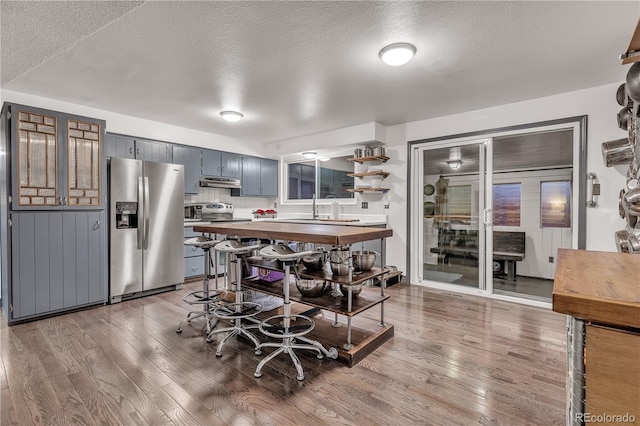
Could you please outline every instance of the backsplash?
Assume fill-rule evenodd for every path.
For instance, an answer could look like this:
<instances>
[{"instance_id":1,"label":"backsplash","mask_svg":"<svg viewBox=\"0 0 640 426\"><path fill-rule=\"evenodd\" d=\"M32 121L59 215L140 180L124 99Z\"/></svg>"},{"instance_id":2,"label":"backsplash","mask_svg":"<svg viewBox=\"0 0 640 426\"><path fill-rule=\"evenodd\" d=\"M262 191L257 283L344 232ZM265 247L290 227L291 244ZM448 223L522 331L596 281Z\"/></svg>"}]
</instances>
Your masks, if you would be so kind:
<instances>
[{"instance_id":1,"label":"backsplash","mask_svg":"<svg viewBox=\"0 0 640 426\"><path fill-rule=\"evenodd\" d=\"M184 195L184 203L195 203L216 201L232 203L234 207L234 216L241 218L248 218L252 217L252 211L256 209L266 209L273 208L273 203L278 199L274 198L248 197L232 197L230 193L231 189L221 188L216 188L200 187L198 195Z\"/></svg>"}]
</instances>

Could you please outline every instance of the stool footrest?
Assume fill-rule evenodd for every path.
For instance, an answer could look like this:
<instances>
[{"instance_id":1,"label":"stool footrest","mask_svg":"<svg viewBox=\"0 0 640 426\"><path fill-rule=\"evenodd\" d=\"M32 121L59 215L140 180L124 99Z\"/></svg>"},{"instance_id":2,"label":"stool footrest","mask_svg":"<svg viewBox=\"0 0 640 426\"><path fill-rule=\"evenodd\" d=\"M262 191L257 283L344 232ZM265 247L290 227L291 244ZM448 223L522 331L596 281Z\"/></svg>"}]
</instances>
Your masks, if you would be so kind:
<instances>
[{"instance_id":1,"label":"stool footrest","mask_svg":"<svg viewBox=\"0 0 640 426\"><path fill-rule=\"evenodd\" d=\"M219 306L212 312L217 318L224 319L240 319L254 316L263 311L262 305L252 302L243 302L239 303L232 303ZM240 310L236 310L239 306Z\"/></svg>"},{"instance_id":2,"label":"stool footrest","mask_svg":"<svg viewBox=\"0 0 640 426\"><path fill-rule=\"evenodd\" d=\"M291 338L305 335L315 328L315 323L311 318L301 315L294 315L287 317L283 315L277 315L268 318L261 322L258 328L264 335L275 338L282 339ZM306 324L301 324L285 327L279 324L272 324L277 320L286 320L284 319L293 320L298 320L302 322L306 322Z\"/></svg>"},{"instance_id":3,"label":"stool footrest","mask_svg":"<svg viewBox=\"0 0 640 426\"><path fill-rule=\"evenodd\" d=\"M207 295L207 292L201 290L199 291L194 291L189 293L183 297L183 302L190 304L203 304L214 303L227 296L227 292L218 290L210 290Z\"/></svg>"}]
</instances>

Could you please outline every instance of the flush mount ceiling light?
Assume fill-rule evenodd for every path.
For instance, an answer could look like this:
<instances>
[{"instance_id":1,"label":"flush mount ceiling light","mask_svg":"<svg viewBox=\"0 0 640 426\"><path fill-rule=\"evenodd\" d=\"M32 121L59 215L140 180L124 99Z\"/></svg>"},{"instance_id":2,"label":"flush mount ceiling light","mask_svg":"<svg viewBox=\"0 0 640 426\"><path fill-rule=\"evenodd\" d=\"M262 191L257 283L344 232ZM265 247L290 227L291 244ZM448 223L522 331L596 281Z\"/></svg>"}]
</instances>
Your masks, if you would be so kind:
<instances>
[{"instance_id":1,"label":"flush mount ceiling light","mask_svg":"<svg viewBox=\"0 0 640 426\"><path fill-rule=\"evenodd\" d=\"M395 43L384 47L380 50L379 55L383 62L391 66L400 66L410 61L417 51L415 46L409 43Z\"/></svg>"},{"instance_id":2,"label":"flush mount ceiling light","mask_svg":"<svg viewBox=\"0 0 640 426\"><path fill-rule=\"evenodd\" d=\"M229 122L236 122L243 118L243 114L239 112L233 111L221 111L220 114L224 120L225 120Z\"/></svg>"},{"instance_id":3,"label":"flush mount ceiling light","mask_svg":"<svg viewBox=\"0 0 640 426\"><path fill-rule=\"evenodd\" d=\"M451 160L445 162L449 165L450 169L455 170L459 169L462 163L462 161L460 160Z\"/></svg>"},{"instance_id":4,"label":"flush mount ceiling light","mask_svg":"<svg viewBox=\"0 0 640 426\"><path fill-rule=\"evenodd\" d=\"M318 160L322 162L325 162L330 160L330 157L326 157L322 156L321 157L317 157Z\"/></svg>"},{"instance_id":5,"label":"flush mount ceiling light","mask_svg":"<svg viewBox=\"0 0 640 426\"><path fill-rule=\"evenodd\" d=\"M317 158L317 153L312 151L308 151L310 152L303 152L302 155L306 158L313 159Z\"/></svg>"}]
</instances>

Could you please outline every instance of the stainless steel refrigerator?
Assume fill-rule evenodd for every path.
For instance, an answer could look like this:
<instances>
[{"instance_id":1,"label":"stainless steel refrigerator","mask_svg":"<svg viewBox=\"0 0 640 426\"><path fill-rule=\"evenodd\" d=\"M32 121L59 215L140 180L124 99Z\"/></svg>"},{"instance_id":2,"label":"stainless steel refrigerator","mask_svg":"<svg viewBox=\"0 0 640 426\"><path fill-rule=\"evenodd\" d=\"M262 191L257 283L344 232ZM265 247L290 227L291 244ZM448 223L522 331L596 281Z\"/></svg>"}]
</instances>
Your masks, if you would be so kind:
<instances>
[{"instance_id":1,"label":"stainless steel refrigerator","mask_svg":"<svg viewBox=\"0 0 640 426\"><path fill-rule=\"evenodd\" d=\"M182 284L184 280L184 251L183 246L184 226L184 165L160 163L120 158L111 158L109 167L110 243L110 292L109 299L111 303L119 302L123 297L140 295L151 290Z\"/></svg>"}]
</instances>

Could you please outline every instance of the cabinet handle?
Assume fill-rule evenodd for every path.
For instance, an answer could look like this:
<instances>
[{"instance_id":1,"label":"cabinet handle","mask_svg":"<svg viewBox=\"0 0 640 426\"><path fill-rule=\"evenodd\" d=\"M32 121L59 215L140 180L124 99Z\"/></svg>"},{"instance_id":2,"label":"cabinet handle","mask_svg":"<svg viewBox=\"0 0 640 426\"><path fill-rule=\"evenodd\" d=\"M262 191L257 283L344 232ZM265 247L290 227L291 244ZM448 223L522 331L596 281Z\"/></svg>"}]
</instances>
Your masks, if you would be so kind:
<instances>
[{"instance_id":1,"label":"cabinet handle","mask_svg":"<svg viewBox=\"0 0 640 426\"><path fill-rule=\"evenodd\" d=\"M136 150L136 155L140 156L138 155L140 155L140 150L138 147Z\"/></svg>"},{"instance_id":2,"label":"cabinet handle","mask_svg":"<svg viewBox=\"0 0 640 426\"><path fill-rule=\"evenodd\" d=\"M192 272L196 272L197 268L198 267L192 267L191 270L192 268Z\"/></svg>"},{"instance_id":3,"label":"cabinet handle","mask_svg":"<svg viewBox=\"0 0 640 426\"><path fill-rule=\"evenodd\" d=\"M62 205L66 205L67 203L66 197L62 197Z\"/></svg>"},{"instance_id":4,"label":"cabinet handle","mask_svg":"<svg viewBox=\"0 0 640 426\"><path fill-rule=\"evenodd\" d=\"M94 230L95 230L99 229L100 225L100 220L97 220L93 227L91 228Z\"/></svg>"},{"instance_id":5,"label":"cabinet handle","mask_svg":"<svg viewBox=\"0 0 640 426\"><path fill-rule=\"evenodd\" d=\"M133 154L133 149L134 148L130 147L129 152L131 154Z\"/></svg>"}]
</instances>

